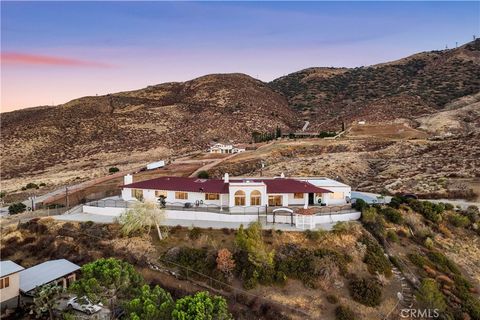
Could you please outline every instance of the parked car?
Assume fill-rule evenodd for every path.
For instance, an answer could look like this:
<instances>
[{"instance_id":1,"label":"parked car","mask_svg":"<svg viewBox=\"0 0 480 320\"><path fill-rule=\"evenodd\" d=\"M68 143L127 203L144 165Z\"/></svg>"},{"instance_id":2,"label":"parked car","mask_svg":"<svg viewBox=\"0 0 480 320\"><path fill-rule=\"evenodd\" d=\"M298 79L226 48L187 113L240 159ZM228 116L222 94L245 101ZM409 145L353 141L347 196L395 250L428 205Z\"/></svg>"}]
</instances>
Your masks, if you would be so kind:
<instances>
[{"instance_id":1,"label":"parked car","mask_svg":"<svg viewBox=\"0 0 480 320\"><path fill-rule=\"evenodd\" d=\"M101 310L102 308L100 305L94 304L85 296L79 298L75 296L75 297L71 298L67 303L67 308L72 309L74 309L85 313L90 315L95 313Z\"/></svg>"}]
</instances>

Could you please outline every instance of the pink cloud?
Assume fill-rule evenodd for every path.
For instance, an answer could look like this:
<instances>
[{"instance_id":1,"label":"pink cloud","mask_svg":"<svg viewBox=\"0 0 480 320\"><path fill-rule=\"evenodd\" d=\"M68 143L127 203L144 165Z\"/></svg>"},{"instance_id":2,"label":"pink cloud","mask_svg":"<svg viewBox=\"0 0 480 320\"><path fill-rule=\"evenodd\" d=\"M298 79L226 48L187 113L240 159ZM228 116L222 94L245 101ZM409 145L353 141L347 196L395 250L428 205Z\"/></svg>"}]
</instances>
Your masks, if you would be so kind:
<instances>
[{"instance_id":1,"label":"pink cloud","mask_svg":"<svg viewBox=\"0 0 480 320\"><path fill-rule=\"evenodd\" d=\"M35 65L64 66L84 67L96 67L107 68L112 66L105 63L76 59L72 58L52 56L32 54L21 53L15 52L1 52L1 63L12 64Z\"/></svg>"}]
</instances>

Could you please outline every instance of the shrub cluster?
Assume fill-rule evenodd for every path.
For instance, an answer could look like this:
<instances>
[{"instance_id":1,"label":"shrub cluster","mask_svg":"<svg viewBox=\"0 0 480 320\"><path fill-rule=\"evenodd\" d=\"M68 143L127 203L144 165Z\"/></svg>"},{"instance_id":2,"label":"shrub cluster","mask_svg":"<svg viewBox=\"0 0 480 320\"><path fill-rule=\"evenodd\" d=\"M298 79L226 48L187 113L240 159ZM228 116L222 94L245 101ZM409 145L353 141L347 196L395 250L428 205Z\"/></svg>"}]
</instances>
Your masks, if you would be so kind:
<instances>
[{"instance_id":1,"label":"shrub cluster","mask_svg":"<svg viewBox=\"0 0 480 320\"><path fill-rule=\"evenodd\" d=\"M27 206L21 202L17 202L9 206L8 209L9 214L12 215L24 212L26 210Z\"/></svg>"},{"instance_id":2,"label":"shrub cluster","mask_svg":"<svg viewBox=\"0 0 480 320\"><path fill-rule=\"evenodd\" d=\"M370 273L374 274L378 273L387 275L387 276L391 275L391 266L390 262L387 257L386 257L382 248L375 239L366 235L364 235L358 240L365 245L367 249L365 254L364 261L367 265L368 269Z\"/></svg>"},{"instance_id":3,"label":"shrub cluster","mask_svg":"<svg viewBox=\"0 0 480 320\"><path fill-rule=\"evenodd\" d=\"M387 220L393 223L398 224L402 224L403 222L403 217L399 210L389 207L385 207L387 208L381 209L381 213L385 216Z\"/></svg>"},{"instance_id":4,"label":"shrub cluster","mask_svg":"<svg viewBox=\"0 0 480 320\"><path fill-rule=\"evenodd\" d=\"M355 279L355 278L350 281L349 286L350 293L353 299L358 302L367 306L375 307L381 304L382 289L380 285L377 280L372 278L368 279L367 278Z\"/></svg>"},{"instance_id":5,"label":"shrub cluster","mask_svg":"<svg viewBox=\"0 0 480 320\"><path fill-rule=\"evenodd\" d=\"M345 306L338 306L335 310L335 319L338 320L356 320L354 312L349 308Z\"/></svg>"}]
</instances>

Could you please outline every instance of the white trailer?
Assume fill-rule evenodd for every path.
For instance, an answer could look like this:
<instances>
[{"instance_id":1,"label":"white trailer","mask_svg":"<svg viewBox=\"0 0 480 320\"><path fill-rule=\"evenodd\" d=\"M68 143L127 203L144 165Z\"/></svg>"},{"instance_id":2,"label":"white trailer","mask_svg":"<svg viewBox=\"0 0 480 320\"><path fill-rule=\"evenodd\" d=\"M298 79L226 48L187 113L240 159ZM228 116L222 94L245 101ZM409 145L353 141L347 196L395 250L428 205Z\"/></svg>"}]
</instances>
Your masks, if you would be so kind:
<instances>
[{"instance_id":1,"label":"white trailer","mask_svg":"<svg viewBox=\"0 0 480 320\"><path fill-rule=\"evenodd\" d=\"M163 167L165 166L165 161L163 160L155 162L154 162L147 164L147 170L150 170Z\"/></svg>"}]
</instances>

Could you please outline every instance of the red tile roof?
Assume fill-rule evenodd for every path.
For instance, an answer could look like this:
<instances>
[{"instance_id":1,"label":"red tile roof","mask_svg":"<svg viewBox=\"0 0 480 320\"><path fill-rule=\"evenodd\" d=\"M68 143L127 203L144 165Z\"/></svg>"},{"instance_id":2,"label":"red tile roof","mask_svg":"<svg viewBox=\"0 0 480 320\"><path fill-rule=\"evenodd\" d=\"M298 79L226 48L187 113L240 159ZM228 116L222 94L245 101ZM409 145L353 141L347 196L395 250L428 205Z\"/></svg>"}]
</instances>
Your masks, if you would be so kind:
<instances>
[{"instance_id":1,"label":"red tile roof","mask_svg":"<svg viewBox=\"0 0 480 320\"><path fill-rule=\"evenodd\" d=\"M177 191L196 192L219 193L229 194L228 184L219 179L206 179L182 177L162 177L154 179L148 180L125 185L122 187L128 188L143 189Z\"/></svg>"},{"instance_id":2,"label":"red tile roof","mask_svg":"<svg viewBox=\"0 0 480 320\"><path fill-rule=\"evenodd\" d=\"M331 193L331 191L326 189L320 188L308 182L293 179L279 178L273 179L266 179L262 181L267 185L267 193Z\"/></svg>"},{"instance_id":3,"label":"red tile roof","mask_svg":"<svg viewBox=\"0 0 480 320\"><path fill-rule=\"evenodd\" d=\"M161 177L154 179L148 180L125 185L123 187L128 188L175 191L197 192L218 193L229 194L229 184L225 183L223 179L205 179L181 177ZM236 179L230 180L232 183L236 183L245 181L260 182L266 183L267 193L331 193L331 191L329 190L317 187L308 182L299 180L282 178L268 179L253 179L234 180Z\"/></svg>"}]
</instances>

